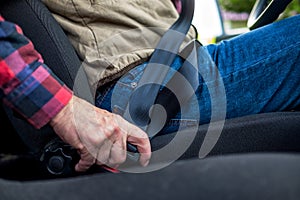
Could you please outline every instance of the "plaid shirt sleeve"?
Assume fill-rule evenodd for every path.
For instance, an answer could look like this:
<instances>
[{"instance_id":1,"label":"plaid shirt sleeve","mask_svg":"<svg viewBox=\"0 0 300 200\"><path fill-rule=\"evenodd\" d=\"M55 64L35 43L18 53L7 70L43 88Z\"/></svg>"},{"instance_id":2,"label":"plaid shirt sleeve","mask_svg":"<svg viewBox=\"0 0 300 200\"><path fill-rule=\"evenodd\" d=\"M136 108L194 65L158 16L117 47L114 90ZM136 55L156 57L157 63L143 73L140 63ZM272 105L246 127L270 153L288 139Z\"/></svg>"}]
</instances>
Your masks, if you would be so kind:
<instances>
[{"instance_id":1,"label":"plaid shirt sleeve","mask_svg":"<svg viewBox=\"0 0 300 200\"><path fill-rule=\"evenodd\" d=\"M35 50L33 44L23 35L20 27L3 19L0 14L0 98L8 105L23 116L30 123L37 128L41 128L51 120L69 101L72 96L72 91L61 81L53 73L43 62L41 55Z\"/></svg>"}]
</instances>

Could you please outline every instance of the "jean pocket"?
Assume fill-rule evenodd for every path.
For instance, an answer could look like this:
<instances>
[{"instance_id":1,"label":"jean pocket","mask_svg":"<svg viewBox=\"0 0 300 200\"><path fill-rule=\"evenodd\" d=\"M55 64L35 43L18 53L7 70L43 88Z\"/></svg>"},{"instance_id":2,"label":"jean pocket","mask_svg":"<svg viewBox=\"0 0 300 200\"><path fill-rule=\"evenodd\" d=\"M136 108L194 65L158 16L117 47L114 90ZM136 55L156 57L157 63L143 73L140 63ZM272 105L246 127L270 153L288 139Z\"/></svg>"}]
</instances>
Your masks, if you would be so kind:
<instances>
[{"instance_id":1,"label":"jean pocket","mask_svg":"<svg viewBox=\"0 0 300 200\"><path fill-rule=\"evenodd\" d=\"M163 129L159 132L159 135L169 134L171 133L175 133L179 130L182 130L195 127L196 128L198 127L199 123L199 121L195 119L172 119L168 122L167 122Z\"/></svg>"}]
</instances>

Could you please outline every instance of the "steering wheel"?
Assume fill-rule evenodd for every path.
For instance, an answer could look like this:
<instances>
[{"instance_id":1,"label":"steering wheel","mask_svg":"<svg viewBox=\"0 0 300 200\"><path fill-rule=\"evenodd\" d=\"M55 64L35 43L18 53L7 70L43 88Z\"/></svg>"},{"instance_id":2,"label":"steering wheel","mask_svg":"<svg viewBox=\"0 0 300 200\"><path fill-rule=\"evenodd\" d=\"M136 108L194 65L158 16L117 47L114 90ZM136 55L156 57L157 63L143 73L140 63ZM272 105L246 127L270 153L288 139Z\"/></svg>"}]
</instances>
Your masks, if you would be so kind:
<instances>
[{"instance_id":1,"label":"steering wheel","mask_svg":"<svg viewBox=\"0 0 300 200\"><path fill-rule=\"evenodd\" d=\"M247 24L248 28L251 30L261 27L270 23L274 22L285 9L287 6L292 0L256 0L256 1L250 14Z\"/></svg>"}]
</instances>

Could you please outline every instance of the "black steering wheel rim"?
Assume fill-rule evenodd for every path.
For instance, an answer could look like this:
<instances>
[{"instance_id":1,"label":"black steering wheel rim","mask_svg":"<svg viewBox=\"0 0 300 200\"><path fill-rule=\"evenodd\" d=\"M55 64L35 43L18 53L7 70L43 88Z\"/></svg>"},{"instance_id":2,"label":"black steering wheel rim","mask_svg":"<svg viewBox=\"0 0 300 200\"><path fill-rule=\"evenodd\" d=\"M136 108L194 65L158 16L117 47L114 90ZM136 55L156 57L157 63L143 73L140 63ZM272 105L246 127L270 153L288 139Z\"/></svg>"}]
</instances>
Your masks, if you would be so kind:
<instances>
[{"instance_id":1,"label":"black steering wheel rim","mask_svg":"<svg viewBox=\"0 0 300 200\"><path fill-rule=\"evenodd\" d=\"M268 0L256 0L256 1L250 14L247 24L248 28L251 30L261 27L270 23L274 22L285 9L287 6L292 0L273 0L269 3Z\"/></svg>"}]
</instances>

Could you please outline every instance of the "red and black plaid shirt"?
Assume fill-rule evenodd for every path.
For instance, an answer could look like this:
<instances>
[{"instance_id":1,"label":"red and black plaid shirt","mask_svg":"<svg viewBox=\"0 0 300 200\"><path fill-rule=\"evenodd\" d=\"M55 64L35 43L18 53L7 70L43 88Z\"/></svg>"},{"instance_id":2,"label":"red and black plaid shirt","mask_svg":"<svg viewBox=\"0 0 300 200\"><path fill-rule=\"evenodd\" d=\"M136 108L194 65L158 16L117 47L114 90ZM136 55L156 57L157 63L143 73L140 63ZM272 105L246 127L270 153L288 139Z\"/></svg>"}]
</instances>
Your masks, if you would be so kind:
<instances>
[{"instance_id":1,"label":"red and black plaid shirt","mask_svg":"<svg viewBox=\"0 0 300 200\"><path fill-rule=\"evenodd\" d=\"M40 128L49 122L69 101L72 95L72 91L61 81L53 73L43 62L41 55L35 50L33 45L29 39L24 36L20 27L15 24L6 21L0 16L0 97L4 102L22 115L36 128Z\"/></svg>"}]
</instances>

